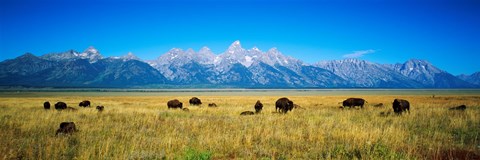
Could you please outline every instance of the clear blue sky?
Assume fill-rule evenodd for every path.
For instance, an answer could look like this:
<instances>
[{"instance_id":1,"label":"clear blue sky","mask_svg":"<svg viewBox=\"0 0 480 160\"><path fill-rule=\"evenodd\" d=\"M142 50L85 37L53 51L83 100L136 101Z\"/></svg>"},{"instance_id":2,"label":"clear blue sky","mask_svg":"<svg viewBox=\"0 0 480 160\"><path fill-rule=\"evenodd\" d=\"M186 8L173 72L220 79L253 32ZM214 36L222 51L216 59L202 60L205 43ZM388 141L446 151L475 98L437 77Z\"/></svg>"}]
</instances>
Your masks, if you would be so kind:
<instances>
[{"instance_id":1,"label":"clear blue sky","mask_svg":"<svg viewBox=\"0 0 480 160\"><path fill-rule=\"evenodd\" d=\"M251 48L255 46L265 51L272 47L276 47L285 54L312 63L323 60L342 59L346 57L354 57L379 63L392 63L403 62L411 58L428 60L440 68L454 74L466 73L470 74L480 69L480 0L425 1L376 0L364 1L329 0L319 1L271 1L267 0L253 1L222 1L218 0L194 1L181 0L177 1L158 1L110 0L90 1L68 0L0 0L0 61L13 58L28 52L38 55L53 52L61 52L71 49L82 51L90 46L94 46L105 56L117 56L132 52L143 59L153 59L173 48L191 48L198 50L203 46L208 46L217 54L222 53L234 40L241 40L243 48Z\"/></svg>"}]
</instances>

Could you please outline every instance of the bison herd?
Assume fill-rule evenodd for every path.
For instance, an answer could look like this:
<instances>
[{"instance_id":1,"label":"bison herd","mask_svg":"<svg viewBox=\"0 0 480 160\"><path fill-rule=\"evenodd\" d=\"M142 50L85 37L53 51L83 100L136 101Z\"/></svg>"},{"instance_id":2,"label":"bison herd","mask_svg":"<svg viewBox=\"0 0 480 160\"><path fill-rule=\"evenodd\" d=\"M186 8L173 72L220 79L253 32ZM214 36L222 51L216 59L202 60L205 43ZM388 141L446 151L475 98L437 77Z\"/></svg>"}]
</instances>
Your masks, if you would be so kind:
<instances>
[{"instance_id":1,"label":"bison herd","mask_svg":"<svg viewBox=\"0 0 480 160\"><path fill-rule=\"evenodd\" d=\"M275 113L281 113L285 114L289 111L293 111L291 110L295 108L303 109L292 101L285 97L278 99L275 103ZM392 103L393 112L399 115L403 113L406 112L410 113L410 104L407 100L401 99L395 99ZM357 107L363 108L367 102L367 101L361 98L349 98L340 103L342 104L341 108L353 108ZM240 113L240 115L252 115L261 113L263 108L263 104L258 100L254 106L255 112L251 111L245 111ZM178 108L182 109L182 102L176 99L167 102L168 109L173 109ZM193 97L189 100L190 106L198 106L202 104L200 99L197 97ZM464 105L454 107L448 110L465 110L466 106ZM384 107L384 103L380 103L372 105L375 107ZM211 107L217 107L216 103L209 103L208 106ZM188 111L188 108L183 108L184 111Z\"/></svg>"},{"instance_id":2,"label":"bison herd","mask_svg":"<svg viewBox=\"0 0 480 160\"><path fill-rule=\"evenodd\" d=\"M275 112L285 114L289 111L291 111L295 108L302 108L286 97L283 97L278 99L275 103ZM402 114L404 112L410 113L410 105L409 101L402 99L394 99L392 106L394 112L398 115ZM341 108L353 108L357 107L363 108L367 101L361 98L349 98L340 103L342 104ZM59 129L57 130L55 135L64 134L71 134L78 131L76 127L74 122L62 122ZM167 102L168 109L181 109L188 112L190 110L187 108L183 108L183 103L176 99L174 99ZM244 111L239 114L241 115L251 115L260 114L263 108L263 104L258 99L254 106L255 111ZM65 102L57 102L54 106L57 111L66 110L74 111L78 109L72 107L68 107ZM189 101L190 106L199 106L202 104L201 100L197 97L192 97ZM79 102L79 107L91 107L91 102L87 100ZM466 110L467 107L464 105L460 105L460 106L449 108L449 110ZM45 110L49 110L51 106L50 102L46 101L43 104ZM97 112L102 112L105 108L104 106L100 105L96 107ZM384 107L383 103L372 105L375 107ZM209 103L208 106L211 107L217 107L217 104L213 103ZM391 112L386 113L382 112L381 115L386 116Z\"/></svg>"},{"instance_id":3,"label":"bison herd","mask_svg":"<svg viewBox=\"0 0 480 160\"><path fill-rule=\"evenodd\" d=\"M55 134L57 136L60 134L64 134L68 135L78 131L74 122L62 122L57 130ZM60 111L64 110L75 111L78 109L72 107L66 106L68 105L64 102L60 102L62 101L55 103L55 105L54 106L56 110ZM89 107L91 106L91 102L87 100L86 100L79 102L79 107ZM43 103L43 105L45 110L49 110L51 106L50 102L48 101L47 101ZM105 107L102 105L100 105L96 107L96 109L99 113L100 112L104 111Z\"/></svg>"},{"instance_id":4,"label":"bison herd","mask_svg":"<svg viewBox=\"0 0 480 160\"><path fill-rule=\"evenodd\" d=\"M64 102L60 102L62 101L55 103L54 108L59 111L66 110L74 111L78 109L71 107L70 107ZM90 107L91 103L90 101L86 100L83 101L79 103L79 107ZM49 101L45 101L43 105L45 110L49 110L51 106L50 102ZM97 106L96 109L100 112L104 110L104 106Z\"/></svg>"}]
</instances>

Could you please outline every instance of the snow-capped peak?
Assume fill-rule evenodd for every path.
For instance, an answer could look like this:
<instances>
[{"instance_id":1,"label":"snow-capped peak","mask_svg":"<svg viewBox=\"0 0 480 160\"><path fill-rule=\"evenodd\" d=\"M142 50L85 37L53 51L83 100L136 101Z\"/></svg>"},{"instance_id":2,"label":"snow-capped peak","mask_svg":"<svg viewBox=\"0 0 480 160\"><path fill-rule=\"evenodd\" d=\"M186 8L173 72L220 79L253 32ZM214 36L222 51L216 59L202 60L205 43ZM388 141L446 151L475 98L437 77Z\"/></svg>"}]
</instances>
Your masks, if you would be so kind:
<instances>
[{"instance_id":1,"label":"snow-capped peak","mask_svg":"<svg viewBox=\"0 0 480 160\"><path fill-rule=\"evenodd\" d=\"M234 42L229 46L229 47L227 51L228 53L232 53L240 51L243 51L244 50L241 45L239 40L238 40Z\"/></svg>"},{"instance_id":2,"label":"snow-capped peak","mask_svg":"<svg viewBox=\"0 0 480 160\"><path fill-rule=\"evenodd\" d=\"M274 47L270 49L266 52L274 53L278 53L279 52L277 48L275 47Z\"/></svg>"},{"instance_id":3,"label":"snow-capped peak","mask_svg":"<svg viewBox=\"0 0 480 160\"><path fill-rule=\"evenodd\" d=\"M261 52L261 50L255 46L250 50L252 51Z\"/></svg>"},{"instance_id":4,"label":"snow-capped peak","mask_svg":"<svg viewBox=\"0 0 480 160\"><path fill-rule=\"evenodd\" d=\"M84 59L89 59L90 62L93 63L101 59L103 59L103 57L97 49L92 46L89 47L83 52L79 54L78 55L79 58Z\"/></svg>"},{"instance_id":5,"label":"snow-capped peak","mask_svg":"<svg viewBox=\"0 0 480 160\"><path fill-rule=\"evenodd\" d=\"M92 46L88 47L84 52L88 52L94 54L99 54L98 50Z\"/></svg>"},{"instance_id":6,"label":"snow-capped peak","mask_svg":"<svg viewBox=\"0 0 480 160\"><path fill-rule=\"evenodd\" d=\"M210 47L209 49L207 46L205 46L203 47L199 50L199 53L205 53L210 52L211 53Z\"/></svg>"},{"instance_id":7,"label":"snow-capped peak","mask_svg":"<svg viewBox=\"0 0 480 160\"><path fill-rule=\"evenodd\" d=\"M237 40L233 42L232 45L239 46L241 45L239 40Z\"/></svg>"},{"instance_id":8,"label":"snow-capped peak","mask_svg":"<svg viewBox=\"0 0 480 160\"><path fill-rule=\"evenodd\" d=\"M179 48L173 48L169 50L168 53L174 53L183 52L183 50Z\"/></svg>"}]
</instances>

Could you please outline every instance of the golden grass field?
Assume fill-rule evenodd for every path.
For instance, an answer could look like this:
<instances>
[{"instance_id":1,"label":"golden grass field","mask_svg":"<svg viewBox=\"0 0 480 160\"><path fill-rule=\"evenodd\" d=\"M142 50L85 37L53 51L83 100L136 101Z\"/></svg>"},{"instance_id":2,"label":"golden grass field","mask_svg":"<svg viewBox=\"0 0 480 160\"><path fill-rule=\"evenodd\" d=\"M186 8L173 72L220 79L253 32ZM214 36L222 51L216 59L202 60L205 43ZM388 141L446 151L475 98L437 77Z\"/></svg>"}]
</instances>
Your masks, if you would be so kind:
<instances>
[{"instance_id":1,"label":"golden grass field","mask_svg":"<svg viewBox=\"0 0 480 160\"><path fill-rule=\"evenodd\" d=\"M17 96L13 95L0 97L0 159L191 159L455 159L480 159L480 95L438 95L434 98L430 95L359 95L311 95L305 96L297 95L285 96L299 105L304 109L296 109L286 114L274 113L276 100L282 96L264 94L252 95L230 95L226 92L215 95L165 95L159 96L145 95L125 96L97 95L93 96L73 94L46 94L36 93L35 96ZM411 114L381 116L380 112L392 112L391 103L396 97L411 101ZM340 109L338 103L349 97L361 97L369 102L364 109ZM63 121L74 121L79 131L71 135L55 136L55 131ZM77 108L77 111L69 111L43 110L43 101L50 101L52 105L58 101L66 102L69 106ZM167 109L166 102L172 99L179 99L191 112ZM240 116L241 111L254 111L253 106L258 99L264 104L264 110L260 115ZM199 97L203 103L202 107L188 106L188 100L193 96ZM78 108L78 103L83 100L91 100L93 108ZM464 111L448 111L449 107L459 106L464 103L468 108ZM106 110L99 114L94 108L98 105L104 105ZM384 108L377 108L372 106L379 103L385 104ZM215 102L219 107L211 108L206 105Z\"/></svg>"}]
</instances>

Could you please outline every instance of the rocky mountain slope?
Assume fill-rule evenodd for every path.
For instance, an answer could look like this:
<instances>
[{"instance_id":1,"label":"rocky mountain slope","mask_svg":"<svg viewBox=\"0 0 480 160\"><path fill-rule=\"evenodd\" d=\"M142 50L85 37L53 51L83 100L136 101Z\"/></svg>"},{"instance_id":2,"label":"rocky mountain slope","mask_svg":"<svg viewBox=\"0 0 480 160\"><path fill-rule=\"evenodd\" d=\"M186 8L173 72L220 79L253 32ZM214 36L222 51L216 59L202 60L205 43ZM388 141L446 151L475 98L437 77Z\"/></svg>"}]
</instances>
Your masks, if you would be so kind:
<instances>
[{"instance_id":1,"label":"rocky mountain slope","mask_svg":"<svg viewBox=\"0 0 480 160\"><path fill-rule=\"evenodd\" d=\"M0 62L0 85L7 86L72 87L133 87L170 85L171 86L201 86L220 87L225 86L245 88L371 88L466 88L479 87L478 78L469 78L474 76L462 76L456 77L434 66L426 61L413 59L401 64L379 64L357 59L348 59L328 61L324 61L311 65L289 56L284 55L276 48L263 51L255 47L248 49L243 49L239 41L235 41L223 53L216 55L207 47L203 47L197 53L192 49L183 50L175 47L154 60L141 60L132 53L117 57L103 57L97 49L90 47L82 52L71 50L59 53L50 53L38 57L28 53L13 59Z\"/></svg>"}]
</instances>

